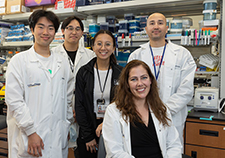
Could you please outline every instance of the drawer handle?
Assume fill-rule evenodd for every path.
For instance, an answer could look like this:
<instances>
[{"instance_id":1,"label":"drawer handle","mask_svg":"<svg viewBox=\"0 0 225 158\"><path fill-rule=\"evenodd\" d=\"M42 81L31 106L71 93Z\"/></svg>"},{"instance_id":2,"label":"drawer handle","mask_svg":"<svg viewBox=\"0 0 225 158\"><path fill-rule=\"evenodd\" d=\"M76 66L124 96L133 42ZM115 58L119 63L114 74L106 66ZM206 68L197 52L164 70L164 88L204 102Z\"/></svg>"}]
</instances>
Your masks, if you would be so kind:
<instances>
[{"instance_id":1,"label":"drawer handle","mask_svg":"<svg viewBox=\"0 0 225 158\"><path fill-rule=\"evenodd\" d=\"M219 132L215 131L204 130L200 129L199 131L200 135L202 135L213 136L218 137Z\"/></svg>"}]
</instances>

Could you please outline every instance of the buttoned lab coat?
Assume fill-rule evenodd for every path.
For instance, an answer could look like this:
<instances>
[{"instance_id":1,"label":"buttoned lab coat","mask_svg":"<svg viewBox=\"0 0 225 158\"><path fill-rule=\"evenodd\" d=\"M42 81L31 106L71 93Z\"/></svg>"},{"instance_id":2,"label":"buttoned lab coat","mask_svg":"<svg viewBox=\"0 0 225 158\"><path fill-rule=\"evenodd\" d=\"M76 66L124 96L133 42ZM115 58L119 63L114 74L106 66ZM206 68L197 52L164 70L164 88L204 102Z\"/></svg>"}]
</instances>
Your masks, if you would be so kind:
<instances>
[{"instance_id":1,"label":"buttoned lab coat","mask_svg":"<svg viewBox=\"0 0 225 158\"><path fill-rule=\"evenodd\" d=\"M68 147L68 133L70 122L73 118L72 108L71 103L74 86L74 79L70 69L68 69L68 62L59 54L53 54L54 60L52 64L52 77L48 70L43 67L36 55L33 46L28 50L20 53L12 57L7 68L6 87L6 92L7 114L9 153L9 158L16 158L33 157L27 153L28 139L29 135L35 132L40 136L44 144L44 149L42 152L44 158L51 157L63 158L67 157Z\"/></svg>"},{"instance_id":2,"label":"buttoned lab coat","mask_svg":"<svg viewBox=\"0 0 225 158\"><path fill-rule=\"evenodd\" d=\"M196 66L195 62L192 56L188 50L181 46L172 43L172 42L168 41L166 48L164 57L165 65L161 67L159 76L158 80L158 86L160 89L159 94L161 99L168 107L172 115L173 122L175 126L181 126L185 122L187 114L188 114L187 110L187 106L188 102L192 99L193 95L194 87L193 83ZM149 47L150 43L142 44L141 47L133 52L129 57L128 62L135 59L141 60L148 64L151 70L154 75L154 69L151 52Z\"/></svg>"},{"instance_id":3,"label":"buttoned lab coat","mask_svg":"<svg viewBox=\"0 0 225 158\"><path fill-rule=\"evenodd\" d=\"M132 156L131 146L130 127L130 122L126 123L123 118L122 115L121 111L118 110L115 103L112 103L107 107L103 123L103 137L105 145L107 155L106 158L134 158L134 156ZM170 123L170 126L163 126L158 120L154 114L150 109L155 128L156 128L156 132L163 158L181 158L181 149L182 147L179 139L179 135L176 129L172 123ZM167 113L168 117L172 120L171 115L168 111Z\"/></svg>"}]
</instances>

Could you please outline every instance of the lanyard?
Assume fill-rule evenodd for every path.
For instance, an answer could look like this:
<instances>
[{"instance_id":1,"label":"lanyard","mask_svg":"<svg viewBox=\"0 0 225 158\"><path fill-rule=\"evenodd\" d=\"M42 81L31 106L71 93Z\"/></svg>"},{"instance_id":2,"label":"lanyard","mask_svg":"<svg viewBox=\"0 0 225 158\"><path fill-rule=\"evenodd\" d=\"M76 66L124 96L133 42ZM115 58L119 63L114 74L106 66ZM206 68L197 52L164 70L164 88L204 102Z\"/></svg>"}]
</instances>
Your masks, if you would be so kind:
<instances>
[{"instance_id":1,"label":"lanyard","mask_svg":"<svg viewBox=\"0 0 225 158\"><path fill-rule=\"evenodd\" d=\"M150 44L150 49L152 56L153 63L154 67L155 77L157 81L160 71L160 70L163 60L166 47L166 42L164 48L162 55L162 56L159 67L158 72L157 74L156 71L156 67L155 63L154 56L151 46Z\"/></svg>"},{"instance_id":2,"label":"lanyard","mask_svg":"<svg viewBox=\"0 0 225 158\"><path fill-rule=\"evenodd\" d=\"M110 68L110 64L109 63L109 68L108 68L105 80L103 87L103 90L102 88L100 79L100 75L99 74L97 62L96 61L96 66L98 78L99 82L100 90L102 94L101 99L103 99L103 93L105 89L106 83L108 76Z\"/></svg>"}]
</instances>

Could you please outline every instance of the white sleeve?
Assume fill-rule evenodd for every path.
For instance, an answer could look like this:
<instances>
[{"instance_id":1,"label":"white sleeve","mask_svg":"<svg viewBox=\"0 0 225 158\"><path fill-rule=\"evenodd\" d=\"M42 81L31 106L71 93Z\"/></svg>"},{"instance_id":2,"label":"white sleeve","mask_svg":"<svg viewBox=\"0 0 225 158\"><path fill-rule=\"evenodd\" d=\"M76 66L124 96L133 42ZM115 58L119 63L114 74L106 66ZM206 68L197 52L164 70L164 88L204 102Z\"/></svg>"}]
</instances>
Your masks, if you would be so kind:
<instances>
[{"instance_id":1,"label":"white sleeve","mask_svg":"<svg viewBox=\"0 0 225 158\"><path fill-rule=\"evenodd\" d=\"M194 77L196 69L196 65L194 60L189 51L188 53L187 51L186 56L183 57L183 64L181 68L181 74L180 78L181 78L179 85L176 91L177 92L172 95L171 95L167 102L165 103L169 108L170 110L172 115L176 114L178 112L186 106L193 96L194 87L193 82L194 84ZM188 50L183 50L186 51Z\"/></svg>"},{"instance_id":2,"label":"white sleeve","mask_svg":"<svg viewBox=\"0 0 225 158\"><path fill-rule=\"evenodd\" d=\"M135 157L129 154L129 153L125 151L125 149L123 141L124 138L122 132L121 125L119 121L120 117L119 116L119 112L116 111L114 105L112 104L107 107L106 112L104 116L103 127L103 136L106 152L107 153L106 158L133 158Z\"/></svg>"},{"instance_id":3,"label":"white sleeve","mask_svg":"<svg viewBox=\"0 0 225 158\"><path fill-rule=\"evenodd\" d=\"M166 148L167 158L181 158L182 152L182 147L178 132L172 122L170 123L172 124L168 127L166 139ZM169 117L171 120L172 121L171 115L169 112L167 113Z\"/></svg>"},{"instance_id":4,"label":"white sleeve","mask_svg":"<svg viewBox=\"0 0 225 158\"><path fill-rule=\"evenodd\" d=\"M139 53L140 49L139 47L138 49L137 49L129 55L127 63L131 61L136 59L141 60L136 57L138 55L136 55L138 51Z\"/></svg>"},{"instance_id":5,"label":"white sleeve","mask_svg":"<svg viewBox=\"0 0 225 158\"><path fill-rule=\"evenodd\" d=\"M36 132L34 126L34 122L32 118L31 119L30 111L26 103L25 104L24 93L24 87L26 86L23 80L24 75L22 71L23 67L22 62L17 61L20 59L14 57L14 58L11 59L7 68L6 77L6 86L5 95L6 103L8 107L8 111L13 118L15 118L17 126L23 131L25 132L27 136L28 136Z\"/></svg>"}]
</instances>

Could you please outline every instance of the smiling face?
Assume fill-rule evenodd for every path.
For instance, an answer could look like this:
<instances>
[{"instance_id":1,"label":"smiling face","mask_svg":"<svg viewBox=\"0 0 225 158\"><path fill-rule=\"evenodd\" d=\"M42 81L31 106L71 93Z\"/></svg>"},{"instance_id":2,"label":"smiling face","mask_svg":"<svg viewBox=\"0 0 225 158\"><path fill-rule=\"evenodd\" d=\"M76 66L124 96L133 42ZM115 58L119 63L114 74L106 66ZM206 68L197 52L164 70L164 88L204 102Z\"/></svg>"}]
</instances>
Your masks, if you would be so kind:
<instances>
[{"instance_id":1,"label":"smiling face","mask_svg":"<svg viewBox=\"0 0 225 158\"><path fill-rule=\"evenodd\" d=\"M136 67L131 68L129 73L128 82L129 88L131 92L133 95L133 99L136 100L146 100L146 98L150 90L151 82L151 80L147 71L142 65L140 65Z\"/></svg>"},{"instance_id":2,"label":"smiling face","mask_svg":"<svg viewBox=\"0 0 225 158\"><path fill-rule=\"evenodd\" d=\"M98 59L103 60L110 60L110 57L113 52L114 52L115 48L113 45L113 40L111 36L105 33L101 33L103 34L99 34L96 38L94 42L93 48L92 46L94 52L95 52Z\"/></svg>"},{"instance_id":3,"label":"smiling face","mask_svg":"<svg viewBox=\"0 0 225 158\"><path fill-rule=\"evenodd\" d=\"M65 29L62 29L62 32L64 35L65 42L72 44L78 44L81 37L82 37L83 33L83 30L82 32L81 27L79 23L75 18L74 20L73 20L67 25Z\"/></svg>"},{"instance_id":4,"label":"smiling face","mask_svg":"<svg viewBox=\"0 0 225 158\"><path fill-rule=\"evenodd\" d=\"M50 44L54 38L55 34L55 29L53 23L45 17L41 17L36 24L33 30L31 27L31 31L35 39L35 46L38 47L38 46L41 47L49 47Z\"/></svg>"},{"instance_id":5,"label":"smiling face","mask_svg":"<svg viewBox=\"0 0 225 158\"><path fill-rule=\"evenodd\" d=\"M168 29L168 26L166 26L166 19L164 15L159 13L155 13L151 15L150 15L147 21L147 25L146 25L145 29L151 41L152 40L156 41L159 40L164 40Z\"/></svg>"}]
</instances>

